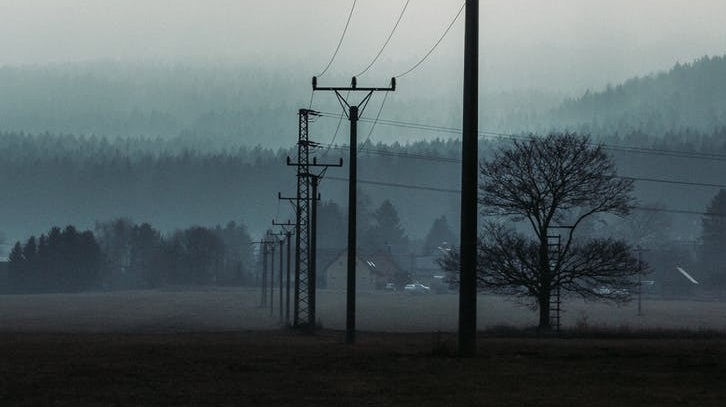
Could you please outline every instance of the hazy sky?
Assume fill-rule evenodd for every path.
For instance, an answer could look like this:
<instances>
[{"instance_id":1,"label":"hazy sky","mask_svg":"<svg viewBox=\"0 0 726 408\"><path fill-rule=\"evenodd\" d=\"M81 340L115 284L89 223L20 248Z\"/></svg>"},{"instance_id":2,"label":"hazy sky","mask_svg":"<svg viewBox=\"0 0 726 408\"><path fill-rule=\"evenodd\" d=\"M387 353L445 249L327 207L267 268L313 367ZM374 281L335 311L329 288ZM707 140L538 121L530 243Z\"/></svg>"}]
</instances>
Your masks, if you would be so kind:
<instances>
[{"instance_id":1,"label":"hazy sky","mask_svg":"<svg viewBox=\"0 0 726 408\"><path fill-rule=\"evenodd\" d=\"M352 0L0 0L0 65L111 59L127 61L197 61L217 63L253 62L297 71L303 77L310 77L325 66L341 34ZM482 89L503 90L532 87L570 92L617 82L635 75L668 68L677 61L689 61L702 55L724 54L726 49L726 0L508 0L482 1L480 6ZM404 71L431 47L462 4L463 0L411 0L403 20L380 61L369 73L371 80L386 78ZM362 69L379 49L406 0L358 0L341 52L330 70L330 79L348 77ZM410 76L422 84L433 72L448 72L460 76L463 27L463 16L425 65Z\"/></svg>"}]
</instances>

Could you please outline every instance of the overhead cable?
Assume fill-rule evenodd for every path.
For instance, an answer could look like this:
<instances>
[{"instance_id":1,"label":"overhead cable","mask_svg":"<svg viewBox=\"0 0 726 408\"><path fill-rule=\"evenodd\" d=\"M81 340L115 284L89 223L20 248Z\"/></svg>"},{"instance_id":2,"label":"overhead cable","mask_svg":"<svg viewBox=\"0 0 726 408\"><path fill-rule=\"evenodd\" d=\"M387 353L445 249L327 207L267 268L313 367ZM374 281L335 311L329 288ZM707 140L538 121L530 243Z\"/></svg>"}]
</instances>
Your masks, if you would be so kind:
<instances>
[{"instance_id":1,"label":"overhead cable","mask_svg":"<svg viewBox=\"0 0 726 408\"><path fill-rule=\"evenodd\" d=\"M355 8L357 0L354 0L349 13L345 26L339 41L335 50L330 60L327 65L321 73L316 76L320 77L325 74L332 64L340 49L342 43L345 36Z\"/></svg>"},{"instance_id":2,"label":"overhead cable","mask_svg":"<svg viewBox=\"0 0 726 408\"><path fill-rule=\"evenodd\" d=\"M466 2L461 7L456 15L449 25L438 40L430 50L415 64L411 68L404 72L398 75L395 75L395 78L400 78L406 75L414 70L426 60L433 52L445 37L448 33L464 9Z\"/></svg>"},{"instance_id":3,"label":"overhead cable","mask_svg":"<svg viewBox=\"0 0 726 408\"><path fill-rule=\"evenodd\" d=\"M388 44L397 28L409 4L410 0L406 0L402 10L398 17L398 18L393 28L389 34L385 42L381 48L370 63L359 73L354 76L358 77L362 75L370 69L374 64L380 56Z\"/></svg>"},{"instance_id":4,"label":"overhead cable","mask_svg":"<svg viewBox=\"0 0 726 408\"><path fill-rule=\"evenodd\" d=\"M389 187L410 189L437 192L456 194L461 194L461 189L451 189L417 185L369 180L364 180L358 179L358 183L380 186ZM647 207L635 206L631 208L637 211L658 212L679 214L715 217L722 217L726 218L726 214L722 214L710 212L704 212L688 210ZM340 177L328 176L327 179L339 181L348 181L348 179L344 177Z\"/></svg>"},{"instance_id":5,"label":"overhead cable","mask_svg":"<svg viewBox=\"0 0 726 408\"><path fill-rule=\"evenodd\" d=\"M600 145L606 150L633 153L647 154L660 156L720 161L726 161L726 155L683 151L633 146L627 146L608 144L600 144L592 141L591 145ZM443 133L456 134L460 135L462 131L460 128L412 122L400 121L384 119L377 119L377 123L389 126L415 129ZM518 135L494 131L480 130L479 135L484 136L523 141L529 140L530 136L524 135ZM337 114L326 112L320 112L320 117L333 117L338 118ZM360 122L373 122L372 119L361 118Z\"/></svg>"}]
</instances>

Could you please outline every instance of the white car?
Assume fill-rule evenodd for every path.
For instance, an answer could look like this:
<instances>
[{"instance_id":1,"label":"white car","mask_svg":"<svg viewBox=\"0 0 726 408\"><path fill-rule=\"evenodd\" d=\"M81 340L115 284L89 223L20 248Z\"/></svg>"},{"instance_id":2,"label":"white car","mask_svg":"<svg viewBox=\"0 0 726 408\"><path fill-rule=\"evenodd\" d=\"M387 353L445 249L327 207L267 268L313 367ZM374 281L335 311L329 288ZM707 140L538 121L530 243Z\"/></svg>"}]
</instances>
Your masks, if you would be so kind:
<instances>
[{"instance_id":1,"label":"white car","mask_svg":"<svg viewBox=\"0 0 726 408\"><path fill-rule=\"evenodd\" d=\"M596 294L601 295L629 295L629 293L628 289L622 288L611 288L603 286L599 286L601 287L598 287L593 290Z\"/></svg>"},{"instance_id":2,"label":"white car","mask_svg":"<svg viewBox=\"0 0 726 408\"><path fill-rule=\"evenodd\" d=\"M430 287L422 284L420 283L412 283L410 284L406 284L404 287L404 291L414 294L421 293L429 293L430 291Z\"/></svg>"}]
</instances>

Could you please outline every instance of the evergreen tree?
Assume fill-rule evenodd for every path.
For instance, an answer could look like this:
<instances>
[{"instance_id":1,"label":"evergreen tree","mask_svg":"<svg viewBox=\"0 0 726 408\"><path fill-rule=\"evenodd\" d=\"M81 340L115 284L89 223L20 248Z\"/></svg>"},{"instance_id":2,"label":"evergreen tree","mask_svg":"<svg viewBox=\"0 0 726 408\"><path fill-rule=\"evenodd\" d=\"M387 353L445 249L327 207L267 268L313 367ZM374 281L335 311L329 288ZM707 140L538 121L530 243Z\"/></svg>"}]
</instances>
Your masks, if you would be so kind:
<instances>
[{"instance_id":1,"label":"evergreen tree","mask_svg":"<svg viewBox=\"0 0 726 408\"><path fill-rule=\"evenodd\" d=\"M317 246L319 250L342 250L346 248L347 230L347 217L338 204L332 201L328 201L318 204L317 241Z\"/></svg>"},{"instance_id":2,"label":"evergreen tree","mask_svg":"<svg viewBox=\"0 0 726 408\"><path fill-rule=\"evenodd\" d=\"M407 255L409 247L409 240L401 224L397 210L389 200L384 200L380 206L372 212L371 217L372 222L370 227L364 234L365 239L362 246L371 251L387 250L397 256Z\"/></svg>"},{"instance_id":3,"label":"evergreen tree","mask_svg":"<svg viewBox=\"0 0 726 408\"><path fill-rule=\"evenodd\" d=\"M453 247L458 240L454 233L452 232L445 216L442 216L434 220L434 221L426 236L422 250L422 255L430 255L435 253L438 247L447 246L450 248Z\"/></svg>"},{"instance_id":4,"label":"evergreen tree","mask_svg":"<svg viewBox=\"0 0 726 408\"><path fill-rule=\"evenodd\" d=\"M22 292L24 288L25 270L25 258L23 254L23 248L20 242L18 240L13 247L9 255L8 276L10 287L13 292Z\"/></svg>"},{"instance_id":5,"label":"evergreen tree","mask_svg":"<svg viewBox=\"0 0 726 408\"><path fill-rule=\"evenodd\" d=\"M709 280L711 284L726 288L726 190L721 189L713 198L708 206L706 211L707 215L703 215L702 222L701 251L701 259Z\"/></svg>"}]
</instances>

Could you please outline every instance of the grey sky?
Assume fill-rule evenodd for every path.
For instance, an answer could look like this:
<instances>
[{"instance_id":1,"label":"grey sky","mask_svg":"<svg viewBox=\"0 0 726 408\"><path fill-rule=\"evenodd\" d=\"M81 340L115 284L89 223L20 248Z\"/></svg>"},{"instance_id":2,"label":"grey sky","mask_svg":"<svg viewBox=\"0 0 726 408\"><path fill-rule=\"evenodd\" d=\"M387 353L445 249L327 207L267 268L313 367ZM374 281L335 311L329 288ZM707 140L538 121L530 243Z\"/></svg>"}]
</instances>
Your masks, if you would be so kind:
<instances>
[{"instance_id":1,"label":"grey sky","mask_svg":"<svg viewBox=\"0 0 726 408\"><path fill-rule=\"evenodd\" d=\"M285 70L294 70L306 79L325 66L338 40L352 1L334 0L112 0L0 0L0 64L28 64L105 59L136 61L197 61L215 63L238 63L275 64ZM726 53L726 2L718 0L509 0L481 1L481 46L482 88L490 90L537 88L571 92L618 82L635 75L668 68L677 61L685 62L706 54ZM408 68L431 46L462 4L460 0L411 0L408 10L381 61L368 73L371 80L387 78ZM359 0L340 54L330 70L330 79L349 77L367 64L384 41L405 0ZM420 84L443 73L460 74L463 17L427 63L408 79Z\"/></svg>"}]
</instances>

